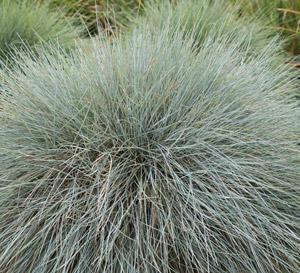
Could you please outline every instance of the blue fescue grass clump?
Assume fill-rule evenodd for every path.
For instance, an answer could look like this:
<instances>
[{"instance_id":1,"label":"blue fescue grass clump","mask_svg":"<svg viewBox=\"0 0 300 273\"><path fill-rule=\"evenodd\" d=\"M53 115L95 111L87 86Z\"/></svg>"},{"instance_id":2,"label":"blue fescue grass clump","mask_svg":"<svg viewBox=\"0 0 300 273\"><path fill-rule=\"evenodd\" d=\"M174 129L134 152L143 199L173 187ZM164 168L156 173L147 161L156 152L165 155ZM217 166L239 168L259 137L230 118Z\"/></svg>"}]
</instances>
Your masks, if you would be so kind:
<instances>
[{"instance_id":1,"label":"blue fescue grass clump","mask_svg":"<svg viewBox=\"0 0 300 273\"><path fill-rule=\"evenodd\" d=\"M145 3L144 15L133 20L134 24L147 25L152 32L155 32L168 24L171 30L177 28L179 23L181 29L188 35L193 34L194 39L197 44L201 44L206 39L214 32L214 39L218 39L220 36L227 35L231 41L235 41L245 50L252 54L259 54L270 42L276 34L276 30L270 27L270 22L263 21L263 17L257 14L240 16L240 7L236 5L232 5L230 1L222 0L184 0L172 1L166 0L162 1L155 0L151 0ZM282 51L282 47L276 47L277 50Z\"/></svg>"},{"instance_id":2,"label":"blue fescue grass clump","mask_svg":"<svg viewBox=\"0 0 300 273\"><path fill-rule=\"evenodd\" d=\"M34 0L24 0L20 1L16 0L2 0L0 4L0 61L5 63L19 50L28 47L34 47L42 43L58 43L63 47L67 48L74 44L74 38L78 38L78 30L71 25L71 22L66 20L62 14L50 11L47 5Z\"/></svg>"},{"instance_id":3,"label":"blue fescue grass clump","mask_svg":"<svg viewBox=\"0 0 300 273\"><path fill-rule=\"evenodd\" d=\"M87 54L79 48L68 59L62 54L39 53L39 63L23 54L16 71L1 73L5 80L5 88L12 95L0 97L3 110L0 119L0 272L69 273L143 273L148 272L171 273L258 273L293 273L298 272L300 243L299 236L300 183L299 152L299 108L285 102L285 93L293 88L294 83L287 67L281 65L274 71L271 59L272 48L250 59L226 42L204 42L197 52L192 48L193 41L185 40L178 31L171 38L167 29L154 35L144 30L134 31L130 39L111 44L95 43L92 51Z\"/></svg>"}]
</instances>

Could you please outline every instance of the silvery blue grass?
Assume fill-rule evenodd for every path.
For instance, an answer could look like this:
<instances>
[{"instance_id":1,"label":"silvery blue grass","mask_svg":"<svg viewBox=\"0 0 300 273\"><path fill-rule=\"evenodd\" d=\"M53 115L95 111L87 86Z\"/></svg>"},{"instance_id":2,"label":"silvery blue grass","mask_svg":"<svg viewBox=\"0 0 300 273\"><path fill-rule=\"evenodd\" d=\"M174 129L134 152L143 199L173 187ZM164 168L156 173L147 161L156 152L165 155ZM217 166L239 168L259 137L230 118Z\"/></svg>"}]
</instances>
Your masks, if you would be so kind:
<instances>
[{"instance_id":1,"label":"silvery blue grass","mask_svg":"<svg viewBox=\"0 0 300 273\"><path fill-rule=\"evenodd\" d=\"M93 50L87 53L79 48L68 58L59 50L57 54L41 53L38 61L27 55L18 60L18 70L2 73L8 95L1 95L0 130L0 272L19 273L220 273L299 273L299 235L300 187L299 148L296 144L299 139L299 109L287 101L286 93L294 91L293 73L284 65L273 68L272 55L277 46L271 43L261 54L251 58L226 42L205 41L195 53L193 41L184 40L179 31L170 37L169 30L160 30L156 35L142 29L133 32L131 37L115 43L95 42Z\"/></svg>"},{"instance_id":2,"label":"silvery blue grass","mask_svg":"<svg viewBox=\"0 0 300 273\"><path fill-rule=\"evenodd\" d=\"M154 33L168 25L171 31L177 31L178 26L187 35L192 35L196 43L200 44L209 37L216 40L226 35L228 40L236 43L251 55L255 55L260 54L263 49L268 45L274 36L278 35L278 32L270 26L270 22L265 22L262 17L257 14L240 16L240 7L236 5L232 5L229 1L223 0L184 0L172 1L150 0L145 3L144 15L133 19L134 24L143 25L147 25L150 31ZM278 62L283 62L284 57L282 53L282 46L278 46L274 50L281 55L274 59L275 53L273 57L273 61L279 58ZM281 45L284 45L284 41L280 41Z\"/></svg>"}]
</instances>

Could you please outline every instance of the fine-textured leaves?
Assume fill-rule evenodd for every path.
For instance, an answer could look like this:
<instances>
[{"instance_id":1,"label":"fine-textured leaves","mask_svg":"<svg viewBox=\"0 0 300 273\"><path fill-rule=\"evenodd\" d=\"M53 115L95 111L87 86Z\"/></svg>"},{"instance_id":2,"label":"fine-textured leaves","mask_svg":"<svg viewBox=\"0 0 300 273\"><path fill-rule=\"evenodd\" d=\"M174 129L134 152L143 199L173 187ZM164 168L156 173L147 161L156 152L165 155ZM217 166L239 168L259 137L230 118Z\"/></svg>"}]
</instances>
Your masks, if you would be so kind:
<instances>
[{"instance_id":1,"label":"fine-textured leaves","mask_svg":"<svg viewBox=\"0 0 300 273\"><path fill-rule=\"evenodd\" d=\"M275 29L282 33L288 38L287 49L291 54L298 55L300 54L300 1L296 0L256 0L231 0L229 1L238 4L243 15L246 14L252 14L259 13L268 20ZM297 66L300 67L300 63L298 61Z\"/></svg>"},{"instance_id":2,"label":"fine-textured leaves","mask_svg":"<svg viewBox=\"0 0 300 273\"><path fill-rule=\"evenodd\" d=\"M131 39L112 44L95 43L92 51L87 54L79 49L67 60L64 55L46 53L36 62L26 55L19 62L19 71L2 73L9 96L1 95L0 141L0 272L25 273L174 273L296 273L299 269L300 242L299 237L300 186L299 149L299 108L285 102L285 92L292 91L294 83L286 66L273 67L271 53L277 45L271 43L268 49L250 59L235 47L221 41L204 41L195 54L191 47L192 41L186 40L177 32L170 36L168 29L153 35L146 30L133 31Z\"/></svg>"},{"instance_id":3,"label":"fine-textured leaves","mask_svg":"<svg viewBox=\"0 0 300 273\"><path fill-rule=\"evenodd\" d=\"M42 42L58 43L64 47L68 47L74 43L74 38L76 38L78 33L62 15L58 13L50 12L48 6L32 0L24 0L20 1L16 0L2 0L0 4L0 61L6 62L8 57L11 57L14 50L26 47L32 47Z\"/></svg>"},{"instance_id":4,"label":"fine-textured leaves","mask_svg":"<svg viewBox=\"0 0 300 273\"><path fill-rule=\"evenodd\" d=\"M275 30L270 28L265 24L256 16L246 16L240 17L239 7L230 5L227 0L185 0L169 1L150 0L146 4L144 11L145 15L133 20L134 24L143 25L147 25L150 31L155 32L168 24L175 32L179 24L181 29L187 34L193 34L195 41L199 44L209 37L216 39L222 36L226 35L231 42L234 41L242 46L252 54L257 54L270 43L270 41L276 34ZM280 46L275 49L281 51ZM282 58L279 60L282 62Z\"/></svg>"}]
</instances>

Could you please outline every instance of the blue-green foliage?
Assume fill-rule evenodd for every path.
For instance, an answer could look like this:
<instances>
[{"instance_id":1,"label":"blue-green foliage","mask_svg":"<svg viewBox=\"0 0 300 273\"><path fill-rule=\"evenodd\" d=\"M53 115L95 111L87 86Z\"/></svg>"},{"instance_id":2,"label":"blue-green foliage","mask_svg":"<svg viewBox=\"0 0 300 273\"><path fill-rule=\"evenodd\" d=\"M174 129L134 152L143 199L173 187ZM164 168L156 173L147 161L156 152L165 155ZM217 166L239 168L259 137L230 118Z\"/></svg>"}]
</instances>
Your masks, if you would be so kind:
<instances>
[{"instance_id":1,"label":"blue-green foliage","mask_svg":"<svg viewBox=\"0 0 300 273\"><path fill-rule=\"evenodd\" d=\"M178 31L170 37L168 28L153 35L146 30L133 31L131 39L112 44L95 42L93 50L87 53L79 48L68 60L64 55L44 53L37 62L26 56L18 60L19 68L14 71L2 73L10 96L1 95L0 134L0 272L53 273L143 273L147 272L210 273L295 273L299 268L299 233L300 189L299 146L295 145L299 138L299 108L285 102L285 92L292 92L294 84L289 69L282 65L275 69L271 60L276 44L270 44L268 49L250 59L242 52L222 41L204 41L197 51L192 50L193 41L184 39Z\"/></svg>"},{"instance_id":2,"label":"blue-green foliage","mask_svg":"<svg viewBox=\"0 0 300 273\"><path fill-rule=\"evenodd\" d=\"M74 38L78 37L78 31L72 26L70 22L65 19L61 13L50 12L48 6L44 4L38 3L38 1L30 0L16 1L18 0L2 0L0 3L0 61L4 63L8 61L16 52L18 50L28 47L34 47L38 44L45 43L58 43L63 47L67 48L74 44Z\"/></svg>"}]
</instances>

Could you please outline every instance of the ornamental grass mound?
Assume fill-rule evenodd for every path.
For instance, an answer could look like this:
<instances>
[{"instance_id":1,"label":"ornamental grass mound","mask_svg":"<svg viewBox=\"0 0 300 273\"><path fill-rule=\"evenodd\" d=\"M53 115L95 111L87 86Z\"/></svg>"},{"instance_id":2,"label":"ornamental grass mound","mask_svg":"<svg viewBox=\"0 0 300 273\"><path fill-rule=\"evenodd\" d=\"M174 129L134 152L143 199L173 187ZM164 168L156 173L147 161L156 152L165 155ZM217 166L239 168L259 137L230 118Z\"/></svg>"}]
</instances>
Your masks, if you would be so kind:
<instances>
[{"instance_id":1,"label":"ornamental grass mound","mask_svg":"<svg viewBox=\"0 0 300 273\"><path fill-rule=\"evenodd\" d=\"M229 1L223 0L178 0L174 1L164 0L149 0L145 5L143 15L132 20L134 24L143 25L147 25L149 29L154 33L168 25L171 31L177 31L178 27L188 35L192 34L195 41L198 45L209 37L216 40L225 35L230 42L234 42L249 53L249 55L257 55L268 45L274 36L278 36L278 32L271 26L270 22L257 13L241 15L240 6L234 5ZM277 62L284 62L283 45L283 40L280 47L275 48L281 55Z\"/></svg>"},{"instance_id":2,"label":"ornamental grass mound","mask_svg":"<svg viewBox=\"0 0 300 273\"><path fill-rule=\"evenodd\" d=\"M9 95L0 96L3 110L0 114L0 272L53 273L151 273L272 273L296 273L299 268L299 208L299 174L299 108L287 102L285 92L294 88L288 67L280 66L274 71L269 51L243 63L246 54L228 46L227 42L205 42L196 51L191 40L185 40L179 31L170 38L169 30L162 30L154 35L144 30L135 30L131 37L112 44L95 42L93 51L88 55L79 48L68 58L58 50L57 54L39 54L39 62L24 54L14 72L2 72Z\"/></svg>"},{"instance_id":3,"label":"ornamental grass mound","mask_svg":"<svg viewBox=\"0 0 300 273\"><path fill-rule=\"evenodd\" d=\"M7 63L18 50L30 47L35 47L42 43L58 43L63 47L68 48L74 44L74 38L78 38L78 30L73 27L70 21L67 21L61 13L51 12L46 4L42 4L34 0L24 0L20 1L16 0L2 0L0 4L0 61L3 63Z\"/></svg>"}]
</instances>

